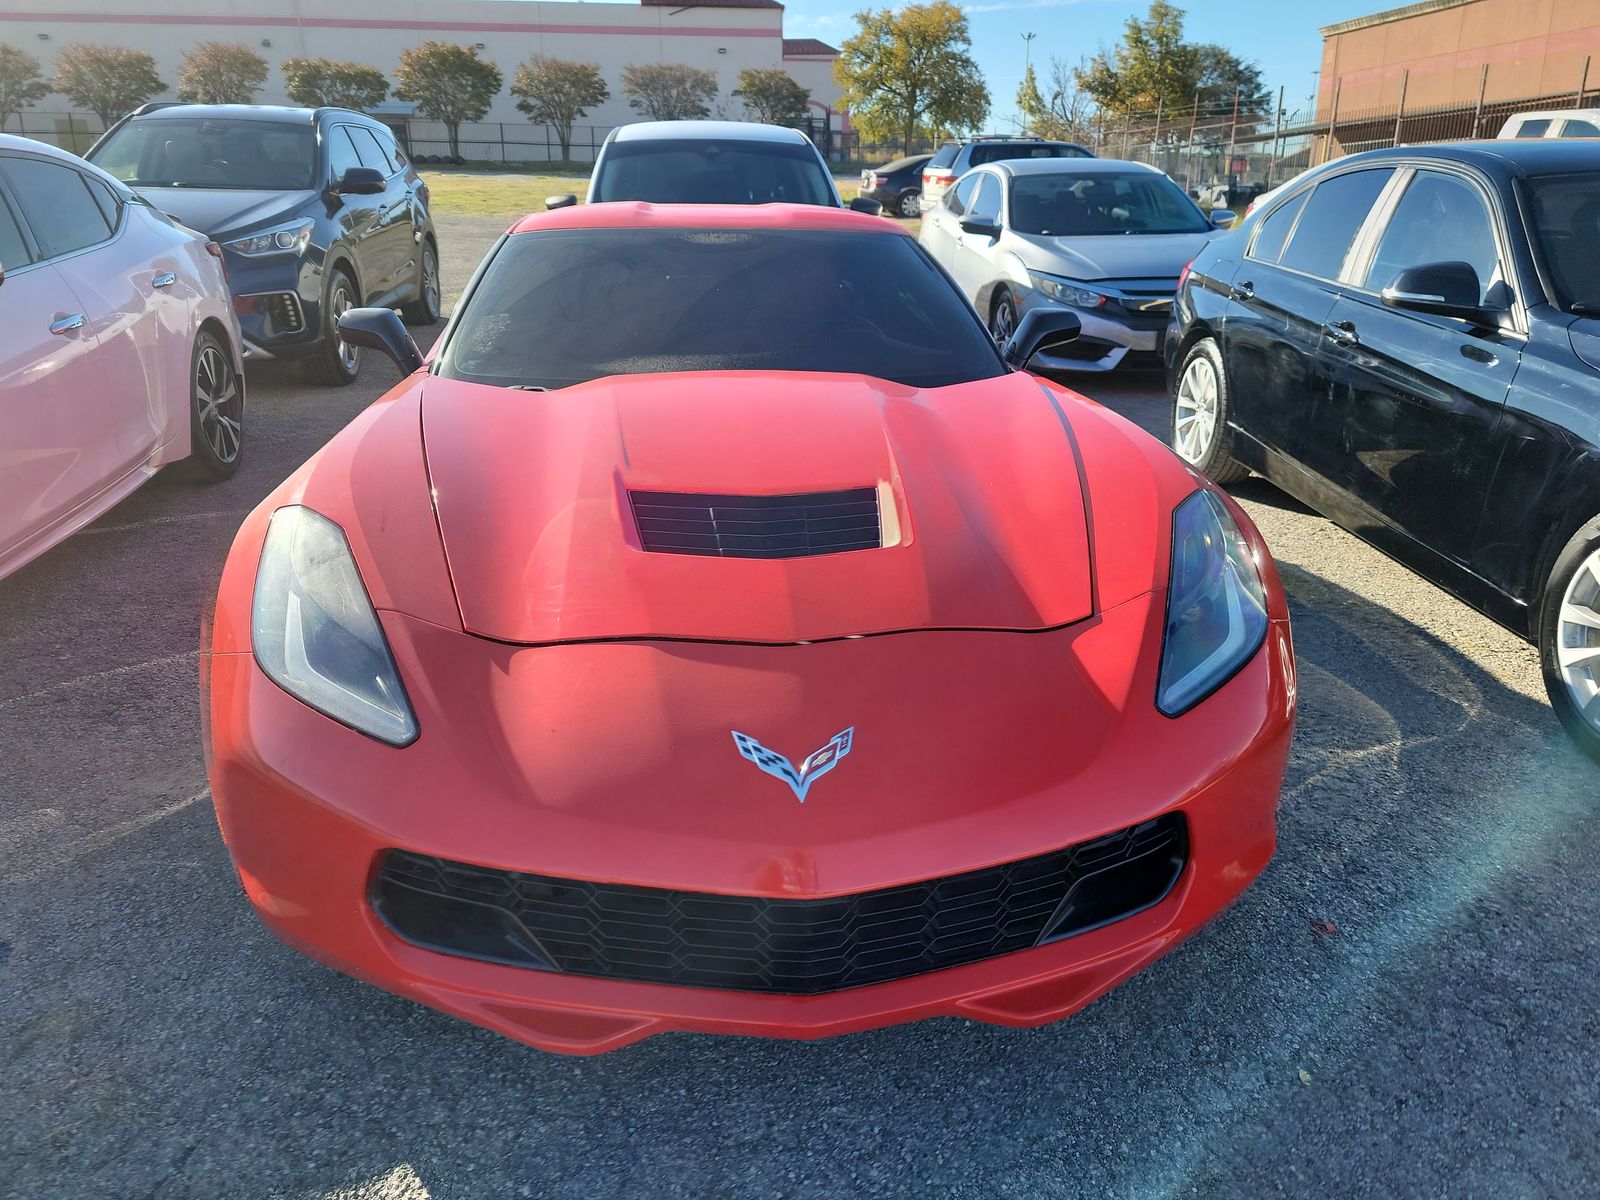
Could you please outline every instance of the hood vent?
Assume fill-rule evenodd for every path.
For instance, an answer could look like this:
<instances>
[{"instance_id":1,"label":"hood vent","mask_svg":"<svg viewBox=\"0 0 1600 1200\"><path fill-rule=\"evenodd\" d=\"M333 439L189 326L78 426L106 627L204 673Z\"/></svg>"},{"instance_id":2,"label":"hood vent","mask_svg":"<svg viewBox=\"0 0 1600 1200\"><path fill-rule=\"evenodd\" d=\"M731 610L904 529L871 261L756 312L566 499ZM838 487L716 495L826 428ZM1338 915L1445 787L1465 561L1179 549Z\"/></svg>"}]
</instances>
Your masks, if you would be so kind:
<instances>
[{"instance_id":1,"label":"hood vent","mask_svg":"<svg viewBox=\"0 0 1600 1200\"><path fill-rule=\"evenodd\" d=\"M653 552L751 558L794 558L881 547L882 539L877 488L867 487L839 491L781 496L760 496L630 491L629 497L644 549Z\"/></svg>"}]
</instances>

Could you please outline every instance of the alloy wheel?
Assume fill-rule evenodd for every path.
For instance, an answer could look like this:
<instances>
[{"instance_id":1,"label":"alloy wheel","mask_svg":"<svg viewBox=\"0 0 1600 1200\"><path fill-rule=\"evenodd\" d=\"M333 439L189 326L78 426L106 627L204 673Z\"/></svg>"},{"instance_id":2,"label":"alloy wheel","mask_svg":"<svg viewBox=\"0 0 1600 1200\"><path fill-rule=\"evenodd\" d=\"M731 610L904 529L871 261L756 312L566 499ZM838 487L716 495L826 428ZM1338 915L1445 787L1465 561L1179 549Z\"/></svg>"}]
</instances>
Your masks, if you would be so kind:
<instances>
[{"instance_id":1,"label":"alloy wheel","mask_svg":"<svg viewBox=\"0 0 1600 1200\"><path fill-rule=\"evenodd\" d=\"M1580 564L1568 584L1559 610L1555 649L1557 667L1575 706L1591 726L1600 732L1600 549L1596 549Z\"/></svg>"},{"instance_id":2,"label":"alloy wheel","mask_svg":"<svg viewBox=\"0 0 1600 1200\"><path fill-rule=\"evenodd\" d=\"M199 428L219 463L230 464L239 456L241 442L242 394L234 368L217 346L208 344L201 350L196 363L195 393Z\"/></svg>"},{"instance_id":3,"label":"alloy wheel","mask_svg":"<svg viewBox=\"0 0 1600 1200\"><path fill-rule=\"evenodd\" d=\"M331 325L337 342L339 358L346 370L353 374L359 369L359 348L346 342L337 332L338 319L353 306L353 300L347 288L341 283L331 295L330 304Z\"/></svg>"},{"instance_id":4,"label":"alloy wheel","mask_svg":"<svg viewBox=\"0 0 1600 1200\"><path fill-rule=\"evenodd\" d=\"M1192 464L1199 464L1204 460L1211 447L1217 424L1218 381L1214 364L1205 355L1196 355L1184 371L1176 397L1175 430L1175 448L1181 457Z\"/></svg>"},{"instance_id":5,"label":"alloy wheel","mask_svg":"<svg viewBox=\"0 0 1600 1200\"><path fill-rule=\"evenodd\" d=\"M441 291L437 258L431 247L425 247L423 255L423 272L422 289L429 313L436 319L441 310Z\"/></svg>"},{"instance_id":6,"label":"alloy wheel","mask_svg":"<svg viewBox=\"0 0 1600 1200\"><path fill-rule=\"evenodd\" d=\"M990 330L996 344L1003 348L1010 339L1016 328L1016 320L1014 308L1009 298L1003 297L995 304L991 321Z\"/></svg>"},{"instance_id":7,"label":"alloy wheel","mask_svg":"<svg viewBox=\"0 0 1600 1200\"><path fill-rule=\"evenodd\" d=\"M920 193L910 192L901 197L900 204L900 214L906 218L914 218L921 215Z\"/></svg>"}]
</instances>

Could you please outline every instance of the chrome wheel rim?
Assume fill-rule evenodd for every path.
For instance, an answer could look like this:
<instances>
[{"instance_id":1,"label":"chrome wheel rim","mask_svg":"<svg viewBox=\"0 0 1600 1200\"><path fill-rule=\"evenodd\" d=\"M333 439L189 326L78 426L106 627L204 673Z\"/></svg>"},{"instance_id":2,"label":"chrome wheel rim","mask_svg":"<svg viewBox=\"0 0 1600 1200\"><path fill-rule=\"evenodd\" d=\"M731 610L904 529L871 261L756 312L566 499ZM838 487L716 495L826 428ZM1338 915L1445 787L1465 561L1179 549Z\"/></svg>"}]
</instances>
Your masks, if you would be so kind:
<instances>
[{"instance_id":1,"label":"chrome wheel rim","mask_svg":"<svg viewBox=\"0 0 1600 1200\"><path fill-rule=\"evenodd\" d=\"M1555 651L1557 666L1574 704L1590 726L1600 732L1600 550L1595 550L1578 568L1567 586L1559 612Z\"/></svg>"},{"instance_id":2,"label":"chrome wheel rim","mask_svg":"<svg viewBox=\"0 0 1600 1200\"><path fill-rule=\"evenodd\" d=\"M1016 321L1012 304L1009 299L1003 298L995 305L991 322L991 333L997 344L1003 347L1009 340L1015 330Z\"/></svg>"},{"instance_id":3,"label":"chrome wheel rim","mask_svg":"<svg viewBox=\"0 0 1600 1200\"><path fill-rule=\"evenodd\" d=\"M435 317L440 313L441 299L441 290L436 256L431 249L425 249L423 257L423 292L429 314Z\"/></svg>"},{"instance_id":4,"label":"chrome wheel rim","mask_svg":"<svg viewBox=\"0 0 1600 1200\"><path fill-rule=\"evenodd\" d=\"M347 288L341 284L334 292L330 300L331 321L337 343L338 356L341 363L348 372L355 373L359 365L359 348L346 342L337 332L339 318L353 306L353 300Z\"/></svg>"},{"instance_id":5,"label":"chrome wheel rim","mask_svg":"<svg viewBox=\"0 0 1600 1200\"><path fill-rule=\"evenodd\" d=\"M1182 458L1193 464L1201 463L1211 448L1216 430L1218 402L1218 380L1215 368L1210 359L1202 355L1192 359L1181 378L1176 398L1174 434L1175 448Z\"/></svg>"},{"instance_id":6,"label":"chrome wheel rim","mask_svg":"<svg viewBox=\"0 0 1600 1200\"><path fill-rule=\"evenodd\" d=\"M237 376L231 364L217 347L207 344L199 355L196 366L195 389L198 423L202 434L216 459L223 464L233 463L239 455L241 444L242 395Z\"/></svg>"},{"instance_id":7,"label":"chrome wheel rim","mask_svg":"<svg viewBox=\"0 0 1600 1200\"><path fill-rule=\"evenodd\" d=\"M920 193L909 193L902 197L900 204L901 214L908 218L920 216L921 211L920 202Z\"/></svg>"}]
</instances>

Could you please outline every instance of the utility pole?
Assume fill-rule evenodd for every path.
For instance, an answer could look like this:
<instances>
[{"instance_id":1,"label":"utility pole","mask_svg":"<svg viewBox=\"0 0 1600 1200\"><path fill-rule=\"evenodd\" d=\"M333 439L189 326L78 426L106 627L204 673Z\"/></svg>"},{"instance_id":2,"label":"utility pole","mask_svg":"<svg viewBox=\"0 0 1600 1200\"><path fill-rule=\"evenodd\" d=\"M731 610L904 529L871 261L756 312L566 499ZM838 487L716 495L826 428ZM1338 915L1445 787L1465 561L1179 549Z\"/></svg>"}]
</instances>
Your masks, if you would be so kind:
<instances>
[{"instance_id":1,"label":"utility pole","mask_svg":"<svg viewBox=\"0 0 1600 1200\"><path fill-rule=\"evenodd\" d=\"M1025 43L1025 64L1024 81L1028 80L1028 73L1031 69L1031 42L1037 36L1035 32L1027 32L1020 35ZM1018 113L1018 119L1019 133L1027 131L1023 120L1027 114Z\"/></svg>"},{"instance_id":2,"label":"utility pole","mask_svg":"<svg viewBox=\"0 0 1600 1200\"><path fill-rule=\"evenodd\" d=\"M1282 129L1285 112L1284 106L1285 94L1285 87L1281 85L1277 108L1272 153L1269 159L1265 181L1268 189L1273 186L1272 182L1276 165L1279 155Z\"/></svg>"}]
</instances>

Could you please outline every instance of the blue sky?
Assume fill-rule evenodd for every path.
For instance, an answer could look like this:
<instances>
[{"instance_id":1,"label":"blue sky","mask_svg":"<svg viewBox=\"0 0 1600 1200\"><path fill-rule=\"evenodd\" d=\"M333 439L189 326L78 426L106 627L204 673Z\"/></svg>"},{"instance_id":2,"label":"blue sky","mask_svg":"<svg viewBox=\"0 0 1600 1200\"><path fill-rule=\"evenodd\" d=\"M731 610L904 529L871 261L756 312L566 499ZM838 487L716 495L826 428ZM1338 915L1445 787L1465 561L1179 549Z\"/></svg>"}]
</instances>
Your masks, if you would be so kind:
<instances>
[{"instance_id":1,"label":"blue sky","mask_svg":"<svg viewBox=\"0 0 1600 1200\"><path fill-rule=\"evenodd\" d=\"M1035 32L1031 54L1041 80L1052 56L1071 63L1119 40L1127 17L1146 13L1149 0L975 0L962 6L968 11L975 55L988 83L993 103L990 125L997 131L1008 127L1024 65L1024 32ZM1319 4L1286 0L1176 0L1186 11L1185 35L1188 40L1220 43L1260 65L1271 88L1287 87L1285 103L1290 110L1306 106L1322 54L1318 27L1395 6L1404 0L1320 0ZM880 0L875 4L839 2L835 0L786 0L785 33L791 37L817 37L836 46L856 29L851 15L863 7L886 7L895 0Z\"/></svg>"}]
</instances>

